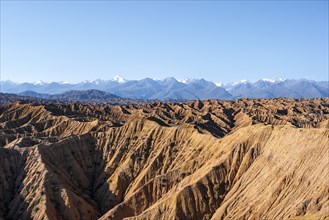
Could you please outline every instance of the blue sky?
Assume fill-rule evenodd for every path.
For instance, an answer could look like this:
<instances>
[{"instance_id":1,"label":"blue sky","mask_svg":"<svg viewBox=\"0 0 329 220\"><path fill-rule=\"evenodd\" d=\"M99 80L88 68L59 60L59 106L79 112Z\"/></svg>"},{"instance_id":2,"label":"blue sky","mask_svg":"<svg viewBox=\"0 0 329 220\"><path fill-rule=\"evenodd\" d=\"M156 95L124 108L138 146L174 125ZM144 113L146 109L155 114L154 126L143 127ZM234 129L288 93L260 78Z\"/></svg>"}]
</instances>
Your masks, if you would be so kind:
<instances>
[{"instance_id":1,"label":"blue sky","mask_svg":"<svg viewBox=\"0 0 329 220\"><path fill-rule=\"evenodd\" d=\"M127 79L162 78L173 76L179 79L190 78L203 78L217 82L229 82L244 79L255 80L268 77L301 78L317 80L328 80L328 1L181 1L177 2L169 1L122 1L1 1L1 80L10 80L18 82L49 81L65 81L76 82L97 79L110 79L117 74Z\"/></svg>"}]
</instances>

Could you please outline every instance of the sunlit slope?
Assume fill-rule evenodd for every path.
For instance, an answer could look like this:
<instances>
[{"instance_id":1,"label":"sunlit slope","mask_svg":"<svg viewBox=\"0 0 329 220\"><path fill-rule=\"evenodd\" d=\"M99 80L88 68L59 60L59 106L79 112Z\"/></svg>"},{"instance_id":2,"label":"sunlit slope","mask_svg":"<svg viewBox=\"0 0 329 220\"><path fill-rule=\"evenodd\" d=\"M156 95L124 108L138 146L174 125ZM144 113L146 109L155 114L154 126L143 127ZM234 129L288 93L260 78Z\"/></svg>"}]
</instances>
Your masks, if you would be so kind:
<instances>
[{"instance_id":1,"label":"sunlit slope","mask_svg":"<svg viewBox=\"0 0 329 220\"><path fill-rule=\"evenodd\" d=\"M0 143L0 218L6 219L197 219L323 219L329 216L328 180L329 176L329 132L328 127L329 99L305 99L297 101L292 99L258 100L245 99L234 102L212 101L181 103L157 103L150 105L118 106L104 106L75 104L69 105L51 105L14 103L1 108L0 124L1 128Z\"/></svg>"}]
</instances>

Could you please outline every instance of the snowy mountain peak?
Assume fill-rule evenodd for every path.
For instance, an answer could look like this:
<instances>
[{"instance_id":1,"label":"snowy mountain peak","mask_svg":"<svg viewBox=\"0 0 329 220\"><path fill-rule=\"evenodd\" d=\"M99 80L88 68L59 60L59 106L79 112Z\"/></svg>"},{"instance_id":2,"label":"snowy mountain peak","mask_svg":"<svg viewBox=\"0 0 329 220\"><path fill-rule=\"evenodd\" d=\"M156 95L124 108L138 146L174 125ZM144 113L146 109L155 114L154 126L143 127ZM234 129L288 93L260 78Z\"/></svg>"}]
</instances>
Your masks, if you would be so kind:
<instances>
[{"instance_id":1,"label":"snowy mountain peak","mask_svg":"<svg viewBox=\"0 0 329 220\"><path fill-rule=\"evenodd\" d=\"M89 83L93 83L93 80L85 80L80 83L86 84Z\"/></svg>"},{"instance_id":2,"label":"snowy mountain peak","mask_svg":"<svg viewBox=\"0 0 329 220\"><path fill-rule=\"evenodd\" d=\"M231 84L233 85L246 84L251 83L247 80L244 79L233 83Z\"/></svg>"},{"instance_id":3,"label":"snowy mountain peak","mask_svg":"<svg viewBox=\"0 0 329 220\"><path fill-rule=\"evenodd\" d=\"M263 81L273 83L281 82L285 80L284 78L265 78L261 80Z\"/></svg>"},{"instance_id":4,"label":"snowy mountain peak","mask_svg":"<svg viewBox=\"0 0 329 220\"><path fill-rule=\"evenodd\" d=\"M39 81L32 83L35 85L42 85L46 84L44 81L40 80Z\"/></svg>"},{"instance_id":5,"label":"snowy mountain peak","mask_svg":"<svg viewBox=\"0 0 329 220\"><path fill-rule=\"evenodd\" d=\"M220 82L218 82L214 84L218 87L223 87L224 85L224 83Z\"/></svg>"},{"instance_id":6,"label":"snowy mountain peak","mask_svg":"<svg viewBox=\"0 0 329 220\"><path fill-rule=\"evenodd\" d=\"M122 83L126 82L127 80L118 75L114 76L112 80L117 82Z\"/></svg>"},{"instance_id":7,"label":"snowy mountain peak","mask_svg":"<svg viewBox=\"0 0 329 220\"><path fill-rule=\"evenodd\" d=\"M186 79L188 78L184 79L177 79L177 81L182 83L187 84L191 82L191 79Z\"/></svg>"},{"instance_id":8,"label":"snowy mountain peak","mask_svg":"<svg viewBox=\"0 0 329 220\"><path fill-rule=\"evenodd\" d=\"M97 85L99 85L99 84L104 82L104 80L98 79L91 82Z\"/></svg>"}]
</instances>

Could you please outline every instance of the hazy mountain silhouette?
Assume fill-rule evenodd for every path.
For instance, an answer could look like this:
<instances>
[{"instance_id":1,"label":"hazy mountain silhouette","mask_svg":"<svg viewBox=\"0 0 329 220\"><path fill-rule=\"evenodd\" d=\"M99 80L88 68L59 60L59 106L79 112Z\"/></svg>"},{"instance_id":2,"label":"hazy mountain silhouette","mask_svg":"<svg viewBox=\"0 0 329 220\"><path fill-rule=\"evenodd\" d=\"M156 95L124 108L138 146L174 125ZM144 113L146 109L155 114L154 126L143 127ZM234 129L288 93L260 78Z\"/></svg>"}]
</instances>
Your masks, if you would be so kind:
<instances>
[{"instance_id":1,"label":"hazy mountain silhouette","mask_svg":"<svg viewBox=\"0 0 329 220\"><path fill-rule=\"evenodd\" d=\"M247 80L243 80L239 82L224 84L218 84L202 79L195 79L179 81L172 77L161 80L157 80L149 78L138 80L127 80L117 77L112 80L105 80L83 81L79 83L55 82L48 83L40 81L33 83L16 83L9 81L1 81L1 92L18 94L20 95L47 98L53 95L62 94L58 97L74 98L91 99L107 99L109 93L121 97L136 99L148 99L171 100L176 99L193 100L218 99L231 100L239 98L271 98L280 97L303 98L328 97L328 81L323 81L319 82L305 79L297 80L269 79L262 79L255 82L251 82ZM94 91L89 95L80 93L85 90ZM67 90L71 92L64 94ZM78 95L77 90L81 90ZM104 91L105 93L95 91ZM72 92L74 89L76 92Z\"/></svg>"}]
</instances>

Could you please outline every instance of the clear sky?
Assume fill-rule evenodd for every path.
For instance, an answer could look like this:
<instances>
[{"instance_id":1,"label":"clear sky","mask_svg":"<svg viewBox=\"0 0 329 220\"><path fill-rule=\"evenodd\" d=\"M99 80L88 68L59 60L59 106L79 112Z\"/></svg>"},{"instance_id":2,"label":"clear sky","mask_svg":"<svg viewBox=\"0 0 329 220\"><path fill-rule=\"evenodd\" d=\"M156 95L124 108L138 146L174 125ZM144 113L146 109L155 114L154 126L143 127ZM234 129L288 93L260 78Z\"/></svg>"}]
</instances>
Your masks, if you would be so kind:
<instances>
[{"instance_id":1,"label":"clear sky","mask_svg":"<svg viewBox=\"0 0 329 220\"><path fill-rule=\"evenodd\" d=\"M173 76L179 79L190 78L203 78L217 82L229 82L244 79L255 80L268 77L301 78L317 80L328 80L328 1L181 1L177 2L169 1L54 1L1 1L1 80L10 80L18 82L49 81L65 81L76 82L97 79L110 79L117 74L127 79L162 78Z\"/></svg>"}]
</instances>

